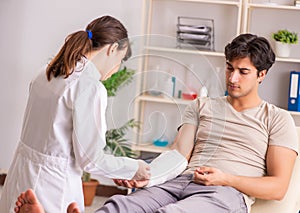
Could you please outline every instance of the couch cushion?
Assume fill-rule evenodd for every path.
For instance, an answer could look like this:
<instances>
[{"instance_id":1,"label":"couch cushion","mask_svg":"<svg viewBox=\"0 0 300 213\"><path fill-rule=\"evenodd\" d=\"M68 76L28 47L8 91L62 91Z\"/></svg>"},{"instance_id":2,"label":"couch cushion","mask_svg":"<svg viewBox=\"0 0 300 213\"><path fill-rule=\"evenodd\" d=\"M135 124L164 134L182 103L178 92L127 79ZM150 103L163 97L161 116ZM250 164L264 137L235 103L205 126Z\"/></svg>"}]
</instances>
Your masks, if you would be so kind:
<instances>
[{"instance_id":1,"label":"couch cushion","mask_svg":"<svg viewBox=\"0 0 300 213\"><path fill-rule=\"evenodd\" d=\"M297 157L294 168L291 180L289 186L288 190L283 200L279 201L269 200L256 199L256 203L252 206L251 213L297 213L300 209L300 193L299 195L300 189L300 153ZM298 133L299 141L299 147L298 147L300 150L300 127L296 127Z\"/></svg>"}]
</instances>

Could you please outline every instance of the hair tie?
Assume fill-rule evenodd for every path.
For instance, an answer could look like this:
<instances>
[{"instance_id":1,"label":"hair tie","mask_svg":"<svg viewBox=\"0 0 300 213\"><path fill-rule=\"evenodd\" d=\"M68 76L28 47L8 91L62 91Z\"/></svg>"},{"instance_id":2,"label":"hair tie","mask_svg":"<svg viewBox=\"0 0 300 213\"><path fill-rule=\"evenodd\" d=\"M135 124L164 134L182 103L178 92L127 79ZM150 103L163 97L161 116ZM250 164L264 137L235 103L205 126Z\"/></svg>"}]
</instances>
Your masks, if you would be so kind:
<instances>
[{"instance_id":1,"label":"hair tie","mask_svg":"<svg viewBox=\"0 0 300 213\"><path fill-rule=\"evenodd\" d=\"M88 38L91 39L92 39L93 34L92 33L90 30L86 30L87 34L88 34Z\"/></svg>"}]
</instances>

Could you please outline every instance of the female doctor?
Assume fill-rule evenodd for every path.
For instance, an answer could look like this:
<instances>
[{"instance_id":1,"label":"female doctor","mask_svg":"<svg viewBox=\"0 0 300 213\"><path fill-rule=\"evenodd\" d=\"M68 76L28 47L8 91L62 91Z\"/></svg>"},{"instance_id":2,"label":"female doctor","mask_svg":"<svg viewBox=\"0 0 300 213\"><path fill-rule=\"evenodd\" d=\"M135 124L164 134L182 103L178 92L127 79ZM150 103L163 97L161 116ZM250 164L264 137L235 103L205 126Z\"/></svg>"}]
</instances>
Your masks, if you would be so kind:
<instances>
[{"instance_id":1,"label":"female doctor","mask_svg":"<svg viewBox=\"0 0 300 213\"><path fill-rule=\"evenodd\" d=\"M77 202L82 212L84 208L81 178L82 170L109 178L124 179L134 179L138 180L149 179L149 167L144 161L121 157L116 157L104 154L106 125L105 112L107 104L107 93L105 88L99 80L105 80L118 70L122 60L126 60L131 54L127 32L124 26L114 18L107 15L92 21L83 32L82 30L69 35L59 52L54 58L30 84L30 92L25 113L21 137L5 182L0 203L1 212L14 212L14 200L22 191L32 188L47 212L54 213L65 212L71 202Z\"/></svg>"}]
</instances>

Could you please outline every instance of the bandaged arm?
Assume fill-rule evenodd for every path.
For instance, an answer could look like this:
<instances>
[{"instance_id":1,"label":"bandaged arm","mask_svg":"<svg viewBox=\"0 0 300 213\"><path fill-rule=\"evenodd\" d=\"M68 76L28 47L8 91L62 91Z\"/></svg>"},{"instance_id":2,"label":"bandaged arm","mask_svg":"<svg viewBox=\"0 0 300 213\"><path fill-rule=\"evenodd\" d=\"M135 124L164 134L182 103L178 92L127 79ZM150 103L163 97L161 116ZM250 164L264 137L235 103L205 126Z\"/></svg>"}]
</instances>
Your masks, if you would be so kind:
<instances>
[{"instance_id":1,"label":"bandaged arm","mask_svg":"<svg viewBox=\"0 0 300 213\"><path fill-rule=\"evenodd\" d=\"M145 187L149 187L151 186L160 184L165 182L176 177L183 172L186 168L188 163L186 158L175 149L174 150L166 151L162 153L150 163L150 167L151 177L149 182L147 186Z\"/></svg>"},{"instance_id":2,"label":"bandaged arm","mask_svg":"<svg viewBox=\"0 0 300 213\"><path fill-rule=\"evenodd\" d=\"M172 146L173 150L164 152L155 159L150 163L150 167L151 177L147 187L163 183L177 176L183 172L186 168L188 163L188 159L190 159L191 155L194 145L195 136L197 128L197 125L189 124L183 124L178 129L178 133Z\"/></svg>"}]
</instances>

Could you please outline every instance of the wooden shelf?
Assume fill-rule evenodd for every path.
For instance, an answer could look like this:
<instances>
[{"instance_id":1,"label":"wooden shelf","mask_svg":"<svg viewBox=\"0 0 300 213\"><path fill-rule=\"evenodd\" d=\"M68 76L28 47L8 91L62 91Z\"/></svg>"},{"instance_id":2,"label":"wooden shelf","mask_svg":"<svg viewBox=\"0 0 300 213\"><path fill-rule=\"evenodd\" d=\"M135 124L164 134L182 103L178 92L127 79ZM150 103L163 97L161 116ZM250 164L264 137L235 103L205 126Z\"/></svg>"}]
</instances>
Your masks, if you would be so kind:
<instances>
[{"instance_id":1,"label":"wooden shelf","mask_svg":"<svg viewBox=\"0 0 300 213\"><path fill-rule=\"evenodd\" d=\"M300 112L296 111L289 111L289 113L293 116L300 116Z\"/></svg>"},{"instance_id":2,"label":"wooden shelf","mask_svg":"<svg viewBox=\"0 0 300 213\"><path fill-rule=\"evenodd\" d=\"M251 9L252 8L257 8L272 9L276 9L291 10L300 10L300 7L298 7L290 5L286 5L272 4L259 4L251 3L247 6Z\"/></svg>"},{"instance_id":3,"label":"wooden shelf","mask_svg":"<svg viewBox=\"0 0 300 213\"><path fill-rule=\"evenodd\" d=\"M228 1L212 0L177 0L175 1L189 2L204 3L215 4L228 5L239 6L240 3L236 1Z\"/></svg>"},{"instance_id":4,"label":"wooden shelf","mask_svg":"<svg viewBox=\"0 0 300 213\"><path fill-rule=\"evenodd\" d=\"M225 57L224 53L220 52L210 51L194 50L192 49L174 48L163 47L151 46L146 46L145 49L148 50L154 51L167 52L173 53L190 54L197 55L212 56L221 57Z\"/></svg>"},{"instance_id":5,"label":"wooden shelf","mask_svg":"<svg viewBox=\"0 0 300 213\"><path fill-rule=\"evenodd\" d=\"M158 103L175 104L183 105L187 105L193 101L191 100L187 100L175 98L165 98L161 96L142 95L136 98L138 99L136 100L141 101L154 102Z\"/></svg>"},{"instance_id":6,"label":"wooden shelf","mask_svg":"<svg viewBox=\"0 0 300 213\"><path fill-rule=\"evenodd\" d=\"M225 57L224 53L220 52L208 51L194 50L175 48L159 47L155 46L146 46L145 49L148 50L153 51L168 52L173 53L188 54L208 56L223 57ZM281 62L287 62L296 63L300 63L300 58L284 58L276 57L276 61Z\"/></svg>"},{"instance_id":7,"label":"wooden shelf","mask_svg":"<svg viewBox=\"0 0 300 213\"><path fill-rule=\"evenodd\" d=\"M300 63L300 59L298 58L278 58L277 56L276 61L281 62L285 62L296 63Z\"/></svg>"},{"instance_id":8,"label":"wooden shelf","mask_svg":"<svg viewBox=\"0 0 300 213\"><path fill-rule=\"evenodd\" d=\"M152 152L157 153L161 153L161 152L170 150L170 147L169 146L163 147L156 146L151 143L144 143L146 144L133 145L132 148L133 150L138 151Z\"/></svg>"},{"instance_id":9,"label":"wooden shelf","mask_svg":"<svg viewBox=\"0 0 300 213\"><path fill-rule=\"evenodd\" d=\"M174 104L187 105L191 103L193 101L191 100L187 100L179 99L175 98L171 99L158 96L142 95L137 98L139 101L143 101L154 102L161 103ZM288 111L291 115L295 115L300 116L300 112L296 111Z\"/></svg>"}]
</instances>

